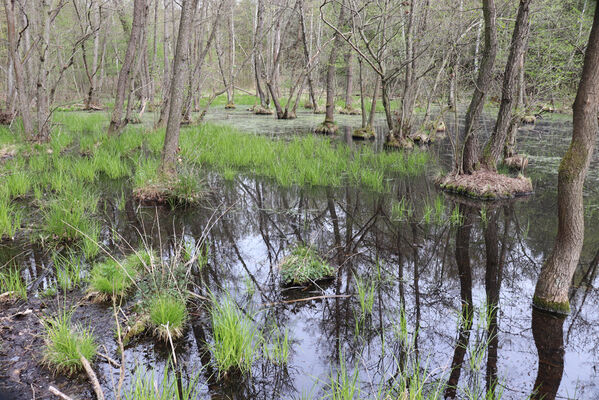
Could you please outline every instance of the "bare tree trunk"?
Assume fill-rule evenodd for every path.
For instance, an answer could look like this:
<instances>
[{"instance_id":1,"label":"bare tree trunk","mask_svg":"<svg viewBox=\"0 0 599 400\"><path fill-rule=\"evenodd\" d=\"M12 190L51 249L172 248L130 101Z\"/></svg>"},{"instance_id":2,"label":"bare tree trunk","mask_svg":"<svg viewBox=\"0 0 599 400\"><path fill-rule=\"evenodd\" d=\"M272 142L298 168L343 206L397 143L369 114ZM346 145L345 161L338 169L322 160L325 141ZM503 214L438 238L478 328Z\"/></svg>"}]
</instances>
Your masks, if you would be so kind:
<instances>
[{"instance_id":1,"label":"bare tree trunk","mask_svg":"<svg viewBox=\"0 0 599 400\"><path fill-rule=\"evenodd\" d=\"M519 62L522 58L526 47L527 37L530 31L529 8L532 0L521 0L519 6L518 13L514 28L511 46L504 74L501 104L495 126L492 134L484 149L481 160L482 166L494 171L496 170L496 165L502 155L504 145L512 117L512 112L514 105L514 94L518 72Z\"/></svg>"},{"instance_id":2,"label":"bare tree trunk","mask_svg":"<svg viewBox=\"0 0 599 400\"><path fill-rule=\"evenodd\" d=\"M352 96L353 88L353 61L355 57L353 49L349 49L347 56L347 67L346 84L345 105L345 109L349 111L353 111L353 100Z\"/></svg>"},{"instance_id":3,"label":"bare tree trunk","mask_svg":"<svg viewBox=\"0 0 599 400\"><path fill-rule=\"evenodd\" d=\"M227 103L226 108L235 108L234 95L234 77L235 55L235 41L234 18L234 11L236 0L233 0L230 5L231 9L229 14L228 23L228 78L229 84L227 88Z\"/></svg>"},{"instance_id":4,"label":"bare tree trunk","mask_svg":"<svg viewBox=\"0 0 599 400\"><path fill-rule=\"evenodd\" d=\"M307 76L307 80L309 92L310 102L312 108L315 113L317 110L317 104L315 95L312 75L311 60L311 49L308 42L307 37L305 19L304 0L298 0L299 4L299 11L301 31L303 45L304 51L304 55L306 66L309 70Z\"/></svg>"},{"instance_id":5,"label":"bare tree trunk","mask_svg":"<svg viewBox=\"0 0 599 400\"><path fill-rule=\"evenodd\" d=\"M253 41L254 45L253 53L254 61L254 69L256 89L258 95L260 99L260 105L263 109L268 107L266 96L261 83L263 72L263 65L262 56L263 44L262 46L263 38L264 10L264 0L257 0L256 3L255 24Z\"/></svg>"},{"instance_id":6,"label":"bare tree trunk","mask_svg":"<svg viewBox=\"0 0 599 400\"><path fill-rule=\"evenodd\" d=\"M146 22L147 0L134 0L134 6L132 28L124 61L119 74L117 85L117 92L113 111L108 132L109 134L113 134L117 132L123 127L124 123L122 116L126 90L129 88L135 57L140 44L141 36Z\"/></svg>"},{"instance_id":7,"label":"bare tree trunk","mask_svg":"<svg viewBox=\"0 0 599 400\"><path fill-rule=\"evenodd\" d=\"M326 104L325 121L317 129L318 132L329 134L335 133L337 129L334 119L335 103L335 65L341 38L339 34L335 31L331 49L328 60L326 80ZM337 26L342 26L345 20L344 14L345 10L345 2L341 1Z\"/></svg>"},{"instance_id":8,"label":"bare tree trunk","mask_svg":"<svg viewBox=\"0 0 599 400\"><path fill-rule=\"evenodd\" d=\"M375 115L376 115L376 108L381 80L378 74L375 78L375 84L373 92L372 99L371 108L368 122L368 126L373 127Z\"/></svg>"},{"instance_id":9,"label":"bare tree trunk","mask_svg":"<svg viewBox=\"0 0 599 400\"><path fill-rule=\"evenodd\" d=\"M599 109L599 32L599 4L596 8L593 25L587 47L582 75L573 109L573 130L571 144L560 165L558 176L558 232L553 249L542 269L536 287L533 303L539 308L554 312L567 314L569 310L569 290L573 275L577 267L584 240L584 219L583 186L597 137L598 124L597 117Z\"/></svg>"},{"instance_id":10,"label":"bare tree trunk","mask_svg":"<svg viewBox=\"0 0 599 400\"><path fill-rule=\"evenodd\" d=\"M518 65L518 76L517 99L515 107L516 113L512 118L508 131L504 146L503 153L504 160L515 155L516 153L516 138L520 123L520 113L525 111L525 100L526 85L525 80L525 71L524 67L526 50L521 55L520 59L517 61Z\"/></svg>"},{"instance_id":11,"label":"bare tree trunk","mask_svg":"<svg viewBox=\"0 0 599 400\"><path fill-rule=\"evenodd\" d=\"M36 10L40 24L39 43L38 47L39 51L39 68L37 76L36 92L37 94L37 118L38 122L37 141L48 141L50 132L49 125L50 114L49 107L47 82L49 72L47 66L47 60L50 37L49 10L48 0L41 0L40 4L37 5Z\"/></svg>"},{"instance_id":12,"label":"bare tree trunk","mask_svg":"<svg viewBox=\"0 0 599 400\"><path fill-rule=\"evenodd\" d=\"M478 125L483 109L485 98L491 82L493 69L495 62L497 51L496 9L494 0L483 0L483 12L485 23L484 34L485 46L482 57L481 64L473 96L466 115L463 136L463 149L462 160L457 160L458 173L463 173L470 174L476 170L479 159L478 130Z\"/></svg>"},{"instance_id":13,"label":"bare tree trunk","mask_svg":"<svg viewBox=\"0 0 599 400\"><path fill-rule=\"evenodd\" d=\"M188 43L195 12L197 8L198 0L183 0L174 60L173 65L173 74L170 87L171 89L170 110L167 125L164 145L162 153L161 172L167 175L172 175L176 174L176 155L179 141L180 125L182 116L183 94L184 82L185 78L184 69L188 56Z\"/></svg>"},{"instance_id":14,"label":"bare tree trunk","mask_svg":"<svg viewBox=\"0 0 599 400\"><path fill-rule=\"evenodd\" d=\"M34 132L29 105L23 65L17 47L17 36L16 29L15 8L16 0L4 0L4 4L7 21L7 35L9 47L9 52L13 63L18 102L19 104L19 112L22 118L23 127L25 135L30 138L33 136Z\"/></svg>"}]
</instances>

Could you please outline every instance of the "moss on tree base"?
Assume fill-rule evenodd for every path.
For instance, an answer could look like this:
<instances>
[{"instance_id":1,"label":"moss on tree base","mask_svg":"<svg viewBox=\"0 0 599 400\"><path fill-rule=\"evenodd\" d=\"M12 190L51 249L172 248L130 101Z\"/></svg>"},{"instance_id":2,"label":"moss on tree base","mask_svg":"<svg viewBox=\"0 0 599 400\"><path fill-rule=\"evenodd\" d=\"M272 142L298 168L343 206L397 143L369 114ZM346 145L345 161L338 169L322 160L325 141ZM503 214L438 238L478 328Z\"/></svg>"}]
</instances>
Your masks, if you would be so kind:
<instances>
[{"instance_id":1,"label":"moss on tree base","mask_svg":"<svg viewBox=\"0 0 599 400\"><path fill-rule=\"evenodd\" d=\"M363 128L359 128L353 131L352 136L353 139L358 140L373 140L375 137L375 133L372 127L365 127Z\"/></svg>"},{"instance_id":2,"label":"moss on tree base","mask_svg":"<svg viewBox=\"0 0 599 400\"><path fill-rule=\"evenodd\" d=\"M328 135L332 135L336 133L338 129L338 127L336 123L328 121L325 121L317 126L315 129L315 133L323 134Z\"/></svg>"},{"instance_id":3,"label":"moss on tree base","mask_svg":"<svg viewBox=\"0 0 599 400\"><path fill-rule=\"evenodd\" d=\"M384 146L389 149L412 149L413 147L413 141L407 138L397 138L397 137L393 135L389 135L389 136L386 141Z\"/></svg>"},{"instance_id":4,"label":"moss on tree base","mask_svg":"<svg viewBox=\"0 0 599 400\"><path fill-rule=\"evenodd\" d=\"M344 107L339 110L339 113L343 115L361 115L361 111L352 107Z\"/></svg>"},{"instance_id":5,"label":"moss on tree base","mask_svg":"<svg viewBox=\"0 0 599 400\"><path fill-rule=\"evenodd\" d=\"M442 178L437 182L441 189L448 192L482 200L493 200L517 197L532 194L533 190L532 184L530 179L522 176L511 177L486 170L481 170L469 175L464 174L458 175L451 173Z\"/></svg>"},{"instance_id":6,"label":"moss on tree base","mask_svg":"<svg viewBox=\"0 0 599 400\"><path fill-rule=\"evenodd\" d=\"M253 109L253 113L257 115L273 115L274 113L274 111L272 109L263 107L261 106L255 106Z\"/></svg>"},{"instance_id":7,"label":"moss on tree base","mask_svg":"<svg viewBox=\"0 0 599 400\"><path fill-rule=\"evenodd\" d=\"M559 314L557 315L565 316L569 315L570 311L570 306L569 302L555 302L546 300L541 298L537 296L533 296L533 306L538 309L547 312L554 314Z\"/></svg>"},{"instance_id":8,"label":"moss on tree base","mask_svg":"<svg viewBox=\"0 0 599 400\"><path fill-rule=\"evenodd\" d=\"M422 132L417 132L415 133L409 137L414 143L421 145L429 144L433 141L432 140L426 133Z\"/></svg>"}]
</instances>

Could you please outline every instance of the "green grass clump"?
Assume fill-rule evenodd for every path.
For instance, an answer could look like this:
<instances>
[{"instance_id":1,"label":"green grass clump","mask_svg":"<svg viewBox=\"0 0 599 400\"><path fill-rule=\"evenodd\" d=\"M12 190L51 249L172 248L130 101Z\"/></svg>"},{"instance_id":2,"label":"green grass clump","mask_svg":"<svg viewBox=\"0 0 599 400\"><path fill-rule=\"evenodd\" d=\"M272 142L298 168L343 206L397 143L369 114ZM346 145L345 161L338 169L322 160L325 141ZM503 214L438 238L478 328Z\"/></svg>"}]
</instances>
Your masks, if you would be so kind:
<instances>
[{"instance_id":1,"label":"green grass clump","mask_svg":"<svg viewBox=\"0 0 599 400\"><path fill-rule=\"evenodd\" d=\"M18 229L21 227L22 215L20 211L16 209L16 207L6 198L0 195L0 241L4 238L14 238Z\"/></svg>"},{"instance_id":2,"label":"green grass clump","mask_svg":"<svg viewBox=\"0 0 599 400\"><path fill-rule=\"evenodd\" d=\"M200 371L191 377L189 381L185 382L178 381L176 373L169 362L165 368L161 377L155 378L155 371L149 371L137 370L130 386L124 393L125 400L194 400L198 398L199 385L198 384ZM179 391L179 382L182 384L181 391Z\"/></svg>"},{"instance_id":3,"label":"green grass clump","mask_svg":"<svg viewBox=\"0 0 599 400\"><path fill-rule=\"evenodd\" d=\"M56 272L57 285L64 291L70 290L81 282L81 259L72 252L70 252L66 255L62 255L56 252L52 257Z\"/></svg>"},{"instance_id":4,"label":"green grass clump","mask_svg":"<svg viewBox=\"0 0 599 400\"><path fill-rule=\"evenodd\" d=\"M21 198L25 196L30 190L32 185L32 181L31 177L26 172L22 171L15 171L5 177L4 178L4 182L5 188L8 194L12 198Z\"/></svg>"},{"instance_id":5,"label":"green grass clump","mask_svg":"<svg viewBox=\"0 0 599 400\"><path fill-rule=\"evenodd\" d=\"M151 326L153 325L155 334L161 339L168 340L169 334L174 340L182 335L184 327L188 317L185 300L170 294L155 294L149 304L149 313Z\"/></svg>"},{"instance_id":6,"label":"green grass clump","mask_svg":"<svg viewBox=\"0 0 599 400\"><path fill-rule=\"evenodd\" d=\"M22 279L18 269L14 268L9 268L8 270L0 272L0 294L6 293L10 293L9 297L13 297L18 298L25 300L27 299L27 288L24 281Z\"/></svg>"},{"instance_id":7,"label":"green grass clump","mask_svg":"<svg viewBox=\"0 0 599 400\"><path fill-rule=\"evenodd\" d=\"M181 155L186 161L215 169L228 179L232 178L234 170L240 173L247 172L272 179L282 186L287 187L294 185L303 186L307 185L320 186L364 185L370 190L381 192L386 190L385 177L416 176L422 173L430 159L429 153L420 151L406 152L375 153L371 147L362 146L352 149L344 143L333 143L330 139L312 135L292 138L290 141L276 140L264 136L250 135L239 132L230 127L207 124L181 131Z\"/></svg>"},{"instance_id":8,"label":"green grass clump","mask_svg":"<svg viewBox=\"0 0 599 400\"><path fill-rule=\"evenodd\" d=\"M99 171L102 172L111 179L117 179L130 175L130 169L125 160L122 159L120 153L104 149L100 149L95 154L93 160L94 167Z\"/></svg>"},{"instance_id":9,"label":"green grass clump","mask_svg":"<svg viewBox=\"0 0 599 400\"><path fill-rule=\"evenodd\" d=\"M269 342L264 341L264 355L268 360L277 365L285 365L288 363L289 355L289 333L287 329L283 332L275 325L271 330Z\"/></svg>"},{"instance_id":10,"label":"green grass clump","mask_svg":"<svg viewBox=\"0 0 599 400\"><path fill-rule=\"evenodd\" d=\"M258 347L261 341L261 335L250 318L243 313L231 298L227 297L223 299L213 299L213 305L211 311L211 319L213 335L213 343L209 345L212 355L220 376L233 369L245 373L249 373L254 362L259 356Z\"/></svg>"},{"instance_id":11,"label":"green grass clump","mask_svg":"<svg viewBox=\"0 0 599 400\"><path fill-rule=\"evenodd\" d=\"M92 269L89 283L91 291L98 292L101 296L106 297L115 295L120 296L124 295L127 290L132 286L137 275L137 271L127 263L120 263L112 259L107 259L106 261L96 264Z\"/></svg>"},{"instance_id":12,"label":"green grass clump","mask_svg":"<svg viewBox=\"0 0 599 400\"><path fill-rule=\"evenodd\" d=\"M73 325L71 322L71 315L65 313L54 318L50 318L44 321L45 333L45 346L43 359L46 365L60 373L71 375L83 368L80 358L82 356L91 362L96 355L97 347L92 333L90 329L84 328L80 325Z\"/></svg>"},{"instance_id":13,"label":"green grass clump","mask_svg":"<svg viewBox=\"0 0 599 400\"><path fill-rule=\"evenodd\" d=\"M317 254L315 250L304 245L300 245L292 250L291 254L284 258L279 267L284 284L304 285L333 276L335 270Z\"/></svg>"}]
</instances>

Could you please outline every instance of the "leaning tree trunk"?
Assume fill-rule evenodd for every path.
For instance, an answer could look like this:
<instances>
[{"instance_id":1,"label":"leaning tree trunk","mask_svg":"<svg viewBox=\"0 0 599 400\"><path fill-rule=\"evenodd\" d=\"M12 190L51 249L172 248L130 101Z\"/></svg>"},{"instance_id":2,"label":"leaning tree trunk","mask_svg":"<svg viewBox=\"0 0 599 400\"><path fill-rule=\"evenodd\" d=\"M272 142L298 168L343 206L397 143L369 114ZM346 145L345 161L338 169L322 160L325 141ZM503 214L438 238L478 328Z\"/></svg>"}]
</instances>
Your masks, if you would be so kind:
<instances>
[{"instance_id":1,"label":"leaning tree trunk","mask_svg":"<svg viewBox=\"0 0 599 400\"><path fill-rule=\"evenodd\" d=\"M463 133L463 149L462 160L456 160L456 165L459 172L470 174L475 171L479 159L478 138L477 126L482 113L485 99L488 90L492 79L492 74L497 52L496 8L494 0L483 0L483 12L485 24L484 36L485 46L474 93L465 118L465 125Z\"/></svg>"},{"instance_id":2,"label":"leaning tree trunk","mask_svg":"<svg viewBox=\"0 0 599 400\"><path fill-rule=\"evenodd\" d=\"M118 78L117 87L117 91L114 108L112 114L108 133L111 134L118 132L124 124L122 117L123 109L126 93L129 87L136 53L143 51L143 49L138 49L143 29L146 22L146 16L147 4L146 0L135 0L134 4L132 28L124 61Z\"/></svg>"},{"instance_id":3,"label":"leaning tree trunk","mask_svg":"<svg viewBox=\"0 0 599 400\"><path fill-rule=\"evenodd\" d=\"M599 109L599 42L599 4L595 12L595 17L586 52L581 80L573 107L573 131L571 144L560 165L558 176L558 231L553 249L542 269L536 287L533 303L539 308L563 314L569 313L569 290L571 281L578 264L584 237L584 219L583 186L595 145L598 127L597 117Z\"/></svg>"},{"instance_id":4,"label":"leaning tree trunk","mask_svg":"<svg viewBox=\"0 0 599 400\"><path fill-rule=\"evenodd\" d=\"M17 47L17 40L15 12L15 6L16 0L4 0L4 5L6 13L7 23L7 35L9 51L13 64L17 95L17 99L19 104L19 112L22 118L23 127L25 135L30 138L33 136L34 132L27 93L23 65Z\"/></svg>"},{"instance_id":5,"label":"leaning tree trunk","mask_svg":"<svg viewBox=\"0 0 599 400\"><path fill-rule=\"evenodd\" d=\"M530 31L529 11L531 0L520 0L520 3L513 33L512 41L504 75L501 104L495 126L492 134L484 149L480 164L489 169L495 171L497 163L501 157L512 118L512 112L514 104L514 95L519 66L519 61L523 56L526 47L527 37Z\"/></svg>"},{"instance_id":6,"label":"leaning tree trunk","mask_svg":"<svg viewBox=\"0 0 599 400\"><path fill-rule=\"evenodd\" d=\"M171 95L169 105L170 109L167 123L165 139L162 155L161 171L168 175L174 175L176 172L176 155L179 141L180 125L182 116L181 114L183 102L183 93L185 77L184 69L188 55L188 44L190 33L195 11L197 8L198 0L184 0L182 5L179 29L173 65L173 73L170 88Z\"/></svg>"}]
</instances>

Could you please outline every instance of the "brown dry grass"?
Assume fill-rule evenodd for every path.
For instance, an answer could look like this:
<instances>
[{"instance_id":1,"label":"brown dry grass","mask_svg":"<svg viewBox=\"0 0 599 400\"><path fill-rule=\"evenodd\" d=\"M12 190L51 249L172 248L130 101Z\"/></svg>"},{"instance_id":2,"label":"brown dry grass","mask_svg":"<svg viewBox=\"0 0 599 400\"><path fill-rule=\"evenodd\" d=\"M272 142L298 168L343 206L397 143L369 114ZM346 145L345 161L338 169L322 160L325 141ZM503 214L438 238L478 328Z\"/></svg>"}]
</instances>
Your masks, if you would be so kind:
<instances>
[{"instance_id":1,"label":"brown dry grass","mask_svg":"<svg viewBox=\"0 0 599 400\"><path fill-rule=\"evenodd\" d=\"M474 198L492 200L496 199L511 198L531 194L533 191L532 183L530 179L523 176L511 177L487 170L479 170L470 175L463 174L461 175L449 174L442 178L438 182L439 186L444 190L449 192L467 196Z\"/></svg>"}]
</instances>

